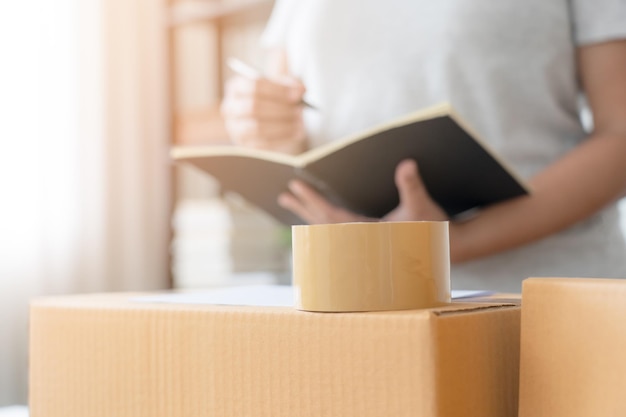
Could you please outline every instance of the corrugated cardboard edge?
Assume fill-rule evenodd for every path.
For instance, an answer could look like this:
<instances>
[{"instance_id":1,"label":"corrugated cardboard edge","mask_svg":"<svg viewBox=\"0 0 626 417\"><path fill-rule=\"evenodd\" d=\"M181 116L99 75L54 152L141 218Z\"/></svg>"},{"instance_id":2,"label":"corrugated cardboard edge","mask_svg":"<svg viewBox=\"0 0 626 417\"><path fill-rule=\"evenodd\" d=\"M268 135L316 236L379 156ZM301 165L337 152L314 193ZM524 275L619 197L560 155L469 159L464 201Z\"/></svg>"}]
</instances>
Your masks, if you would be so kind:
<instances>
[{"instance_id":1,"label":"corrugated cardboard edge","mask_svg":"<svg viewBox=\"0 0 626 417\"><path fill-rule=\"evenodd\" d=\"M459 312L450 311L438 313L439 318L436 337L439 345L436 350L439 354L436 365L438 386L446 389L438 389L438 393L448 393L438 399L439 415L448 417L485 416L517 417L518 405L520 309L519 304L501 304L499 305L476 305L460 311L467 315L459 317ZM498 317L488 313L494 310L500 310Z\"/></svg>"}]
</instances>

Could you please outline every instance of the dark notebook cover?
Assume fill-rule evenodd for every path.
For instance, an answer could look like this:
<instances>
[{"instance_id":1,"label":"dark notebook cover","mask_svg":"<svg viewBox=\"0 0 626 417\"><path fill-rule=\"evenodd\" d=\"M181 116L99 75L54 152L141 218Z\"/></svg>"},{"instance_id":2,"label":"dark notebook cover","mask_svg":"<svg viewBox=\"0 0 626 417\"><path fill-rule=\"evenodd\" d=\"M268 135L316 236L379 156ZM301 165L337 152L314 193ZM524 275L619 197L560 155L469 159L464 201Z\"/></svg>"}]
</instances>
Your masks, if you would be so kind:
<instances>
[{"instance_id":1,"label":"dark notebook cover","mask_svg":"<svg viewBox=\"0 0 626 417\"><path fill-rule=\"evenodd\" d=\"M431 196L452 217L462 212L526 194L529 189L497 156L482 144L475 135L471 135L449 106L444 104L417 112L345 139L336 141L294 157L233 146L177 147L171 154L176 160L194 165L217 179L224 191L234 191L284 224L291 225L304 223L296 216L277 205L277 195L286 190L288 181L298 177L310 184L334 203L365 216L380 218L397 206L399 199L394 180L395 168L401 160L411 158L417 161L422 178Z\"/></svg>"}]
</instances>

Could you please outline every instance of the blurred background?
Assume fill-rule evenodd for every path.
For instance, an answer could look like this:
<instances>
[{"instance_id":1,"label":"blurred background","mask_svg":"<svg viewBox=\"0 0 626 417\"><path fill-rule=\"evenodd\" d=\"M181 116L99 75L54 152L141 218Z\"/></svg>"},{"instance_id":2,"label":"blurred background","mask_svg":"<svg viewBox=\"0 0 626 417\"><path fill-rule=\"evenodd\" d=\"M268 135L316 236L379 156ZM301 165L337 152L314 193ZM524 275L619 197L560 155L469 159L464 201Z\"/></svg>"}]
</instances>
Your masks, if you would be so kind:
<instances>
[{"instance_id":1,"label":"blurred background","mask_svg":"<svg viewBox=\"0 0 626 417\"><path fill-rule=\"evenodd\" d=\"M170 146L225 142L218 111L224 80L230 75L223 60L233 55L261 68L264 63L258 40L274 2L270 0L33 0L26 2L0 2L0 362L0 406L27 403L27 356L28 301L38 295L110 291L143 291L173 288L204 288L212 286L268 282L289 283L289 232L233 196L223 196L212 179L190 168L174 167L169 158Z\"/></svg>"},{"instance_id":2,"label":"blurred background","mask_svg":"<svg viewBox=\"0 0 626 417\"><path fill-rule=\"evenodd\" d=\"M217 113L224 80L230 75L224 66L224 57L235 56L261 67L263 63L258 41L274 1L262 0L33 0L26 2L0 2L0 313L0 406L27 403L27 339L29 298L41 295L110 291L142 291L172 288L202 288L218 285L287 281L290 255L289 232L233 196L222 196L212 179L189 168L174 167L169 156L171 146L225 141Z\"/></svg>"}]
</instances>

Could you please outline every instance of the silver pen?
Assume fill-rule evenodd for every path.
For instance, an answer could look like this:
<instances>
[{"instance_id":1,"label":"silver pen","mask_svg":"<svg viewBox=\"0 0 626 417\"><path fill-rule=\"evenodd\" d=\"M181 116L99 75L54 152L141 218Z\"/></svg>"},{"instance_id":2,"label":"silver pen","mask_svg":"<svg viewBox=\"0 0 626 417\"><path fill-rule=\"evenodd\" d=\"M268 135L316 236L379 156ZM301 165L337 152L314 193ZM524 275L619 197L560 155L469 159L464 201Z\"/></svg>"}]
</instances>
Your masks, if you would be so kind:
<instances>
[{"instance_id":1,"label":"silver pen","mask_svg":"<svg viewBox=\"0 0 626 417\"><path fill-rule=\"evenodd\" d=\"M263 77L262 73L258 70L250 65L245 63L238 59L232 57L227 59L227 64L230 69L234 72L244 77L252 79L257 79ZM317 108L308 102L303 99L300 104L309 108L318 110Z\"/></svg>"}]
</instances>

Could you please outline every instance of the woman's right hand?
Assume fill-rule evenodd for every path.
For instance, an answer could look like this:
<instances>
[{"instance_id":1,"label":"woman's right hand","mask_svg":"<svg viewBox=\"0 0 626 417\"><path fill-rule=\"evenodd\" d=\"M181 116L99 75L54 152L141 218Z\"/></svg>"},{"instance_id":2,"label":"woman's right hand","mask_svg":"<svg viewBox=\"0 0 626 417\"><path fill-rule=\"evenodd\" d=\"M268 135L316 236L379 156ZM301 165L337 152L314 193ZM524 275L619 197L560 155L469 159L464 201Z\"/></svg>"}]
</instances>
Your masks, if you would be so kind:
<instances>
[{"instance_id":1,"label":"woman's right hand","mask_svg":"<svg viewBox=\"0 0 626 417\"><path fill-rule=\"evenodd\" d=\"M224 119L226 128L233 142L243 146L292 154L298 154L306 149L306 137L302 117L302 98L305 90L303 85L300 81L290 77L282 77L278 79L271 79L265 78L251 79L241 76L234 76L226 85L225 96L221 106L221 112Z\"/></svg>"}]
</instances>

